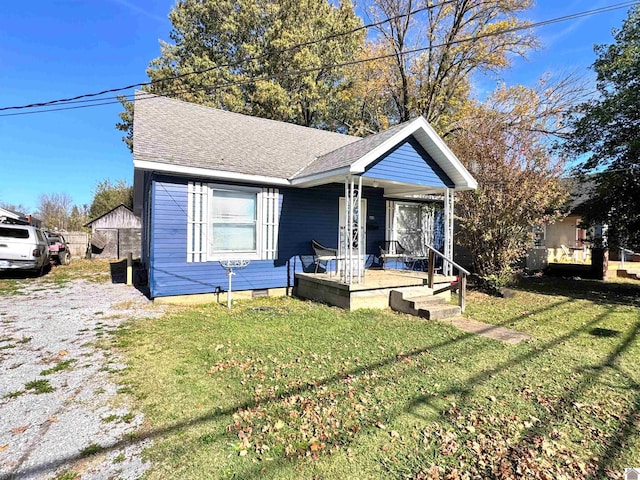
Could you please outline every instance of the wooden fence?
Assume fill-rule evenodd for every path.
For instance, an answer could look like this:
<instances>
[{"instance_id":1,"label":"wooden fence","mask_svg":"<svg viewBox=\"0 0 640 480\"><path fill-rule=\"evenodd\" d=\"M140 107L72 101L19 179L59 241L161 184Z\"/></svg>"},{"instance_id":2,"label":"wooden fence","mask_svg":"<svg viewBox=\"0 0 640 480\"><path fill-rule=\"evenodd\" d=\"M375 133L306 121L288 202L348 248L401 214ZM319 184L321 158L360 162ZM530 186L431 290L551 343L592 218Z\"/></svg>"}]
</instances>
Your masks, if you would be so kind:
<instances>
[{"instance_id":1,"label":"wooden fence","mask_svg":"<svg viewBox=\"0 0 640 480\"><path fill-rule=\"evenodd\" d=\"M63 234L67 242L72 258L84 258L87 252L89 241L89 235L84 232L67 232Z\"/></svg>"}]
</instances>

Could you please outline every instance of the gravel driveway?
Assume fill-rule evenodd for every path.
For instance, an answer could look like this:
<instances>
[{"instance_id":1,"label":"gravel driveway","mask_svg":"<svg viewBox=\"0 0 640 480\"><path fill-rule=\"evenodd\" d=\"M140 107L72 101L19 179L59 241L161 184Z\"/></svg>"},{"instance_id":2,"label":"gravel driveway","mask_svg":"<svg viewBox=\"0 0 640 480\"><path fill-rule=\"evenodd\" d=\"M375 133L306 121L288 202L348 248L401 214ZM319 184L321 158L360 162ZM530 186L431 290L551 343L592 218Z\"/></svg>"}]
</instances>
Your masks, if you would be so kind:
<instances>
[{"instance_id":1,"label":"gravel driveway","mask_svg":"<svg viewBox=\"0 0 640 480\"><path fill-rule=\"evenodd\" d=\"M0 479L27 479L38 478L66 480L83 479L138 478L149 466L139 455L149 440L134 441L134 434L143 424L143 416L129 411L123 401L123 386L117 385L117 370L124 368L115 354L95 344L128 319L159 316L163 313L135 289L122 284L96 283L85 280L74 280L61 285L50 282L45 278L19 281L19 293L0 295Z\"/></svg>"}]
</instances>

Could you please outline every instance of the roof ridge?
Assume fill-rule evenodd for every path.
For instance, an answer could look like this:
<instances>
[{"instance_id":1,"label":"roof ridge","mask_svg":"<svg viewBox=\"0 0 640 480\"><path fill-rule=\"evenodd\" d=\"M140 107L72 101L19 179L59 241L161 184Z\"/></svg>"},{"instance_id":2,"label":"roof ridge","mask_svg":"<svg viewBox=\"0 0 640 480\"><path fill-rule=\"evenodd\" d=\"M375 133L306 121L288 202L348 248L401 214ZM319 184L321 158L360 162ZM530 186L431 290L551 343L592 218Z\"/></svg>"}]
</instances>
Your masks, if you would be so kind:
<instances>
[{"instance_id":1,"label":"roof ridge","mask_svg":"<svg viewBox=\"0 0 640 480\"><path fill-rule=\"evenodd\" d=\"M179 102L190 107L195 107L208 110L213 110L225 114L253 119L262 122L267 122L285 125L300 129L308 129L333 135L338 135L342 137L347 137L361 139L361 137L335 132L314 127L309 127L289 122L267 118L241 113L201 104L170 97L165 95L159 95L154 93L146 92L142 90L136 90L134 93L134 100L136 95L139 93L171 101Z\"/></svg>"}]
</instances>

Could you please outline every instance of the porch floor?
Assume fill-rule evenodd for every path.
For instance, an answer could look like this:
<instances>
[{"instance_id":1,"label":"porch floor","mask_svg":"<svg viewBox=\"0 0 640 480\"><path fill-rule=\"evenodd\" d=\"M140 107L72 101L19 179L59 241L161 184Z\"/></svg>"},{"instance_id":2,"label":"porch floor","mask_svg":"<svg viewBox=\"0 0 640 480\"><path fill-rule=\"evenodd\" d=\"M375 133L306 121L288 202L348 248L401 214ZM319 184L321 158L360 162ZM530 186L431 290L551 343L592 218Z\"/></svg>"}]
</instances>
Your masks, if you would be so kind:
<instances>
[{"instance_id":1,"label":"porch floor","mask_svg":"<svg viewBox=\"0 0 640 480\"><path fill-rule=\"evenodd\" d=\"M362 308L388 308L390 292L397 288L427 286L428 276L427 272L400 270L366 270L362 283L350 285L342 282L339 274L317 273L296 273L294 295L303 298L329 304L350 310ZM454 277L446 277L442 275L436 275L434 279L435 286L448 283L456 279Z\"/></svg>"}]
</instances>

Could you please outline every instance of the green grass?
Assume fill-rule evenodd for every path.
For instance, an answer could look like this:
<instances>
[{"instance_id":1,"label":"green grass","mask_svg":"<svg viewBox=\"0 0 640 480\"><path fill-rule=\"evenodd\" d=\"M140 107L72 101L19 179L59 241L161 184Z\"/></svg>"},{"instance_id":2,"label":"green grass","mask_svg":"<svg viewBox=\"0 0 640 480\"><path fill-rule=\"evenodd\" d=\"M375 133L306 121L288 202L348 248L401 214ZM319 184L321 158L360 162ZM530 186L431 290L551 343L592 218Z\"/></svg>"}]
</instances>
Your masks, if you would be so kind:
<instances>
[{"instance_id":1,"label":"green grass","mask_svg":"<svg viewBox=\"0 0 640 480\"><path fill-rule=\"evenodd\" d=\"M20 396L26 392L23 390L19 390L17 391L11 392L6 394L1 398L6 399L11 399L16 398Z\"/></svg>"},{"instance_id":2,"label":"green grass","mask_svg":"<svg viewBox=\"0 0 640 480\"><path fill-rule=\"evenodd\" d=\"M78 480L82 477L81 476L75 472L70 470L64 470L56 475L53 480Z\"/></svg>"},{"instance_id":3,"label":"green grass","mask_svg":"<svg viewBox=\"0 0 640 480\"><path fill-rule=\"evenodd\" d=\"M20 293L20 289L21 287L19 281L15 279L0 279L0 296L5 296L16 295Z\"/></svg>"},{"instance_id":4,"label":"green grass","mask_svg":"<svg viewBox=\"0 0 640 480\"><path fill-rule=\"evenodd\" d=\"M77 360L73 359L61 361L54 366L48 369L43 370L40 374L41 376L45 376L62 371L69 369Z\"/></svg>"},{"instance_id":5,"label":"green grass","mask_svg":"<svg viewBox=\"0 0 640 480\"><path fill-rule=\"evenodd\" d=\"M512 298L497 298L471 293L466 316L533 334L534 340L513 346L465 333L450 326L383 311L350 312L292 299L261 299L240 303L230 312L217 305L177 309L161 319L133 321L113 339L130 361L124 380L136 404L146 415L148 430L155 440L148 453L153 465L148 478L324 478L462 478L455 475L467 472L474 478L517 478L516 471L525 471L524 478L550 478L621 477L624 467L635 464L640 456L640 348L637 336L640 329L640 286L632 284L529 279L520 285Z\"/></svg>"},{"instance_id":6,"label":"green grass","mask_svg":"<svg viewBox=\"0 0 640 480\"><path fill-rule=\"evenodd\" d=\"M102 451L103 447L96 443L92 443L87 446L88 447L83 448L80 452L81 457L87 457L92 456Z\"/></svg>"},{"instance_id":7,"label":"green grass","mask_svg":"<svg viewBox=\"0 0 640 480\"><path fill-rule=\"evenodd\" d=\"M49 381L45 379L39 380L34 380L25 384L25 389L34 391L32 393L40 394L49 393L54 391L54 388L50 385Z\"/></svg>"}]
</instances>

